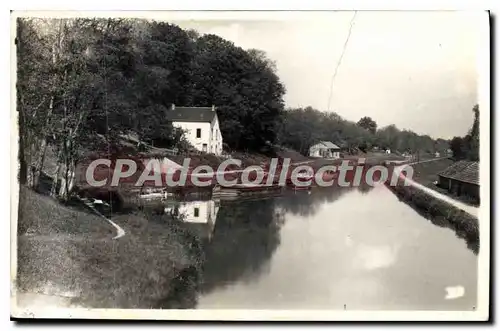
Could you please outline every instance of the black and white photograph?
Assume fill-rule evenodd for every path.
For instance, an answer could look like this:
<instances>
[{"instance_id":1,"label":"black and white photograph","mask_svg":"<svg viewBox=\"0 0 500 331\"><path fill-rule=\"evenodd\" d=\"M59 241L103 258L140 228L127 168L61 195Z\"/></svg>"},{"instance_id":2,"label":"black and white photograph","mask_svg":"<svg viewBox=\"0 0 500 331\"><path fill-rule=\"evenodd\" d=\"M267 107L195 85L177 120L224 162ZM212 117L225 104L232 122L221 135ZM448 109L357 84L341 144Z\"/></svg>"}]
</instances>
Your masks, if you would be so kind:
<instances>
[{"instance_id":1,"label":"black and white photograph","mask_svg":"<svg viewBox=\"0 0 500 331\"><path fill-rule=\"evenodd\" d=\"M16 318L259 321L385 321L396 320L487 321L490 317L490 15L488 11L376 11L354 10L332 11L11 11L11 183L11 317Z\"/></svg>"}]
</instances>

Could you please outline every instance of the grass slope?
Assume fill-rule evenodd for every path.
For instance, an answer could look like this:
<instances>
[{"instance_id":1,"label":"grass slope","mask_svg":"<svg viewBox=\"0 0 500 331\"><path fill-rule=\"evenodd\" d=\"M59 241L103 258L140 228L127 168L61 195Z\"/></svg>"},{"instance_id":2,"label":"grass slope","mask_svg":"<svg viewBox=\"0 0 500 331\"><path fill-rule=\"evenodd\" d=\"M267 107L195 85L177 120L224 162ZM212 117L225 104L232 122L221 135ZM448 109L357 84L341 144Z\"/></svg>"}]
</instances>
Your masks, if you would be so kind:
<instances>
[{"instance_id":1,"label":"grass slope","mask_svg":"<svg viewBox=\"0 0 500 331\"><path fill-rule=\"evenodd\" d=\"M202 259L201 252L197 238L189 234L176 222L161 220L153 220L141 212L113 217L113 221L117 223L125 229L127 235L117 240L112 240L115 231L106 221L89 213L61 205L56 201L23 188L20 195L20 209L19 218L17 276L16 286L22 297L22 293L38 293L53 296L71 297L74 303L85 307L100 308L169 308L172 304L172 290L177 293L174 301L181 297L176 281L186 270L197 270ZM187 286L197 286L196 272L189 272L195 277Z\"/></svg>"}]
</instances>

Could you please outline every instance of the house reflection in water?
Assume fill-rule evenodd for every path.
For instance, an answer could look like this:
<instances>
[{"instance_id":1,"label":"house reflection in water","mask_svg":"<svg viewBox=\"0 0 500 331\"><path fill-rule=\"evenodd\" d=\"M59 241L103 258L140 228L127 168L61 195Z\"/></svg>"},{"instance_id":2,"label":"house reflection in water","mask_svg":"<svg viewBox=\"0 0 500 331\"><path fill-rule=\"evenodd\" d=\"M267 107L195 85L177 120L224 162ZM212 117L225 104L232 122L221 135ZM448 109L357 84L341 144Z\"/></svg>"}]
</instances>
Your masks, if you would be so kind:
<instances>
[{"instance_id":1,"label":"house reflection in water","mask_svg":"<svg viewBox=\"0 0 500 331\"><path fill-rule=\"evenodd\" d=\"M206 239L210 240L215 226L216 219L220 204L219 201L211 200L197 200L195 201L180 201L165 208L165 212L174 216L179 216L182 221L188 230L199 237L201 239Z\"/></svg>"}]
</instances>

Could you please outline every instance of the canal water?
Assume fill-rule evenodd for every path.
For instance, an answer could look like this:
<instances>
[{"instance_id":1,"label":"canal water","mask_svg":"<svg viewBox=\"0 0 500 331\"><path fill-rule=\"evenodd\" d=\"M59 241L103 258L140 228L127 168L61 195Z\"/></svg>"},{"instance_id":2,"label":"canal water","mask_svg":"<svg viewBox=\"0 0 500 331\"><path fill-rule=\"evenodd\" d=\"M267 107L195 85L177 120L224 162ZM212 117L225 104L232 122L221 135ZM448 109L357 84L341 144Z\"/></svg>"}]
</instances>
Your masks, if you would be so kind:
<instances>
[{"instance_id":1,"label":"canal water","mask_svg":"<svg viewBox=\"0 0 500 331\"><path fill-rule=\"evenodd\" d=\"M401 201L382 184L373 188L316 189L311 192L290 192L282 196L250 201L195 201L183 206L188 216L185 221L196 235L202 237L204 261L196 278L200 284L195 288L186 285L179 294L194 298L189 308L208 309L314 309L349 310L473 310L476 305L477 289L477 258L473 243L468 243L444 224L427 219Z\"/></svg>"}]
</instances>

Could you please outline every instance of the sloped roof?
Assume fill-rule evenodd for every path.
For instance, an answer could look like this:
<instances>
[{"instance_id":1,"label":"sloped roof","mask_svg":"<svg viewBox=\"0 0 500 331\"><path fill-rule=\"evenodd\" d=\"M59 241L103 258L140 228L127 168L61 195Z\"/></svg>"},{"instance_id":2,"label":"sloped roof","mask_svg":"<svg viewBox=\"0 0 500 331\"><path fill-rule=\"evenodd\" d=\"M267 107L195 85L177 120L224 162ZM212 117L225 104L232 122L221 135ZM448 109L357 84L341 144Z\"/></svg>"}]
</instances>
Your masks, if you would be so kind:
<instances>
[{"instance_id":1,"label":"sloped roof","mask_svg":"<svg viewBox=\"0 0 500 331\"><path fill-rule=\"evenodd\" d=\"M216 114L216 112L212 110L212 107L175 107L175 109L167 111L167 118L169 121L186 122L212 122Z\"/></svg>"},{"instance_id":2,"label":"sloped roof","mask_svg":"<svg viewBox=\"0 0 500 331\"><path fill-rule=\"evenodd\" d=\"M315 146L322 145L322 147L325 147L329 149L339 149L341 148L331 142L327 141L321 141L316 144L312 146Z\"/></svg>"},{"instance_id":3,"label":"sloped roof","mask_svg":"<svg viewBox=\"0 0 500 331\"><path fill-rule=\"evenodd\" d=\"M453 164L442 172L438 174L438 176L472 184L479 185L479 162L468 161L462 160L464 161L459 161Z\"/></svg>"}]
</instances>

